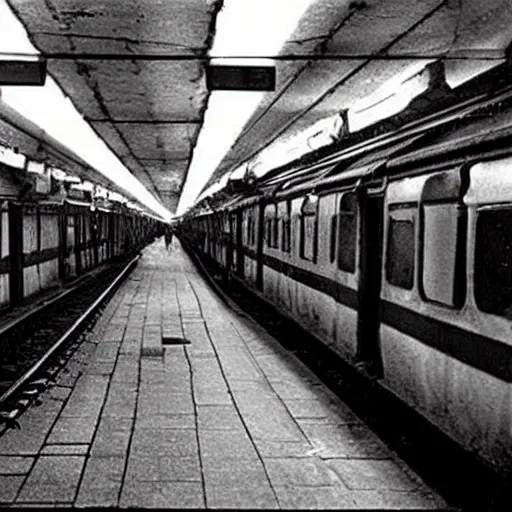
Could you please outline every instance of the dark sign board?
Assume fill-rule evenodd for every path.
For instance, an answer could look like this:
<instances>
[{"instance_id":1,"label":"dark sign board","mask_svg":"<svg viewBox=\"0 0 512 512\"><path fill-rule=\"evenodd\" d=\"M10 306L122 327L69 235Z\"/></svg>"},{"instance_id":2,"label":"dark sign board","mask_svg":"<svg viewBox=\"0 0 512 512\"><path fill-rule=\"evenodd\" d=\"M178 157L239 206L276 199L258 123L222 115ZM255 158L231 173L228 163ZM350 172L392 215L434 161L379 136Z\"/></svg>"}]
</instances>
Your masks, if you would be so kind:
<instances>
[{"instance_id":1,"label":"dark sign board","mask_svg":"<svg viewBox=\"0 0 512 512\"><path fill-rule=\"evenodd\" d=\"M31 60L4 60L0 59L0 86L5 85L21 85L25 86L32 85L43 86L45 82L47 63L45 59Z\"/></svg>"},{"instance_id":2,"label":"dark sign board","mask_svg":"<svg viewBox=\"0 0 512 512\"><path fill-rule=\"evenodd\" d=\"M271 91L275 90L276 74L275 66L238 66L218 65L208 64L206 67L206 84L208 90L252 91Z\"/></svg>"}]
</instances>

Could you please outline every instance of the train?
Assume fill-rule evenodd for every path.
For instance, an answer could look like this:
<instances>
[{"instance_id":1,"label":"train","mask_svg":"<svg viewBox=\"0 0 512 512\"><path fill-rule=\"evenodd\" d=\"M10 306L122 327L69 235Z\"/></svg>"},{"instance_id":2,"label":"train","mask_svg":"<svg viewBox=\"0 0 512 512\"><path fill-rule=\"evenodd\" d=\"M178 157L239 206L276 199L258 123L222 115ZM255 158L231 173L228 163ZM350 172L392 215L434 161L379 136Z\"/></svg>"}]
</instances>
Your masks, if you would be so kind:
<instances>
[{"instance_id":1,"label":"train","mask_svg":"<svg viewBox=\"0 0 512 512\"><path fill-rule=\"evenodd\" d=\"M115 191L118 187L68 148L0 99L0 314L9 313L13 308L27 307L76 282L102 265L131 256L164 232L166 223Z\"/></svg>"},{"instance_id":2,"label":"train","mask_svg":"<svg viewBox=\"0 0 512 512\"><path fill-rule=\"evenodd\" d=\"M180 218L178 234L185 248L216 264L218 268L287 317L291 318L343 359L380 384L472 454L500 472L512 462L512 96L509 62L450 90L444 85L443 96L430 91L394 118L382 120L328 148L316 151L250 182L230 183L227 189L201 201Z\"/></svg>"},{"instance_id":3,"label":"train","mask_svg":"<svg viewBox=\"0 0 512 512\"><path fill-rule=\"evenodd\" d=\"M163 233L165 224L156 217L115 202L96 201L85 193L45 194L27 193L28 174L0 162L0 314L37 300L45 294L69 285L102 265L133 255L155 238Z\"/></svg>"}]
</instances>

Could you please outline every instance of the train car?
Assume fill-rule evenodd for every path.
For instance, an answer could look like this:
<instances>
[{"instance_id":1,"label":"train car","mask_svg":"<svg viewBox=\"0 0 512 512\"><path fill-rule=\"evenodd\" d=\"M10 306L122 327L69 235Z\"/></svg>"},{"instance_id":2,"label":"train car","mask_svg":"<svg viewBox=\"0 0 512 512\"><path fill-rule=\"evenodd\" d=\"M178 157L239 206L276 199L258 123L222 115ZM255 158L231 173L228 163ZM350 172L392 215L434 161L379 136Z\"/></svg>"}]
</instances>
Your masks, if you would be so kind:
<instances>
[{"instance_id":1,"label":"train car","mask_svg":"<svg viewBox=\"0 0 512 512\"><path fill-rule=\"evenodd\" d=\"M10 188L5 183L10 174L16 177L20 172L0 165L3 175L1 201L0 246L0 310L9 309L35 299L42 293L62 286L110 261L131 255L148 243L161 231L161 223L155 219L136 211L117 206L111 207L91 208L90 202L71 199L57 200L50 198L33 197L29 194L19 197L21 179L15 180Z\"/></svg>"},{"instance_id":2,"label":"train car","mask_svg":"<svg viewBox=\"0 0 512 512\"><path fill-rule=\"evenodd\" d=\"M309 178L300 172L295 180L290 172L283 178L262 179L257 193L222 201L209 213L203 213L200 218L203 239L217 240L228 232L233 258L209 249L207 244L193 246L199 253L214 259L220 267L283 313L293 319L340 356L373 378L467 449L492 465L501 466L512 463L512 340L512 93L508 91L432 118L374 144L361 145L350 157L326 157L310 164ZM183 221L188 232L198 231L199 220L190 215ZM230 231L218 225L218 219L232 218ZM322 170L322 161L332 163Z\"/></svg>"}]
</instances>

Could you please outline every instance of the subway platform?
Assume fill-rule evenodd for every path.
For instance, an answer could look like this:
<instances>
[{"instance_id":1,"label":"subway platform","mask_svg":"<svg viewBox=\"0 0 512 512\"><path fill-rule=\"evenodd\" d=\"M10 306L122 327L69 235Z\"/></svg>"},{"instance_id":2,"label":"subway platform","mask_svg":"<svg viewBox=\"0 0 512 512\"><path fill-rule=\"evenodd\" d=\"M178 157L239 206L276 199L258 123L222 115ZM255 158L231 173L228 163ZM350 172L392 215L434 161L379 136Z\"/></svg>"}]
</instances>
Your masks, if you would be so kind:
<instances>
[{"instance_id":1,"label":"subway platform","mask_svg":"<svg viewBox=\"0 0 512 512\"><path fill-rule=\"evenodd\" d=\"M434 492L300 362L252 320L228 307L209 287L176 241L168 252L162 238L145 249L138 265L106 308L97 324L51 387L41 397L42 405L30 407L20 418L21 430L10 429L0 439L0 504L4 506L130 507L159 508L219 508L446 509L446 503Z\"/></svg>"}]
</instances>

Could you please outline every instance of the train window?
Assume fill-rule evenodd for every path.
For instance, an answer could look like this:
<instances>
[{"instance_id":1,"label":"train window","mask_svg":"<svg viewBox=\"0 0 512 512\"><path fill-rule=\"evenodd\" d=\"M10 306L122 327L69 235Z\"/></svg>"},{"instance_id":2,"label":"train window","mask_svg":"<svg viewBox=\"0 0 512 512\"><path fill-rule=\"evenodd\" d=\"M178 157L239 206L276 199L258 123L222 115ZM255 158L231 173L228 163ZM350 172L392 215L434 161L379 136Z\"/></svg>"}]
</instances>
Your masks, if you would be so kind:
<instances>
[{"instance_id":1,"label":"train window","mask_svg":"<svg viewBox=\"0 0 512 512\"><path fill-rule=\"evenodd\" d=\"M273 229L272 238L273 245L271 246L274 248L279 248L279 242L278 244L279 236L279 222L276 216L273 220L273 224L272 229Z\"/></svg>"},{"instance_id":2,"label":"train window","mask_svg":"<svg viewBox=\"0 0 512 512\"><path fill-rule=\"evenodd\" d=\"M336 256L336 244L337 224L338 216L334 214L331 218L330 235L330 263L334 263Z\"/></svg>"},{"instance_id":3,"label":"train window","mask_svg":"<svg viewBox=\"0 0 512 512\"><path fill-rule=\"evenodd\" d=\"M237 230L237 215L235 214L231 214L230 219L230 232L233 238L233 240L235 239Z\"/></svg>"},{"instance_id":4,"label":"train window","mask_svg":"<svg viewBox=\"0 0 512 512\"><path fill-rule=\"evenodd\" d=\"M474 289L476 304L481 311L512 319L512 209L493 209L479 211L477 220L475 248Z\"/></svg>"},{"instance_id":5,"label":"train window","mask_svg":"<svg viewBox=\"0 0 512 512\"><path fill-rule=\"evenodd\" d=\"M285 215L282 220L281 239L281 247L282 251L289 253L291 250L291 219L290 221L291 213L291 202L288 200L286 203L286 211Z\"/></svg>"},{"instance_id":6,"label":"train window","mask_svg":"<svg viewBox=\"0 0 512 512\"><path fill-rule=\"evenodd\" d=\"M389 221L387 251L386 266L386 275L387 281L391 284L402 288L409 289L413 288L414 275L415 227L415 210L409 209L398 209L390 211Z\"/></svg>"},{"instance_id":7,"label":"train window","mask_svg":"<svg viewBox=\"0 0 512 512\"><path fill-rule=\"evenodd\" d=\"M338 268L346 272L355 272L355 263L357 236L357 200L355 194L344 194L340 201L340 206L337 223L338 227Z\"/></svg>"},{"instance_id":8,"label":"train window","mask_svg":"<svg viewBox=\"0 0 512 512\"><path fill-rule=\"evenodd\" d=\"M276 204L271 204L273 205L268 205L265 211L266 220L265 221L265 237L267 241L267 247L272 248L278 248L278 230L277 209Z\"/></svg>"},{"instance_id":9,"label":"train window","mask_svg":"<svg viewBox=\"0 0 512 512\"><path fill-rule=\"evenodd\" d=\"M247 244L252 246L255 242L255 225L253 216L249 214L247 218L247 235L246 233L247 239Z\"/></svg>"},{"instance_id":10,"label":"train window","mask_svg":"<svg viewBox=\"0 0 512 512\"><path fill-rule=\"evenodd\" d=\"M441 204L426 204L423 208L423 261L422 278L423 292L426 299L452 307L456 307L456 286L458 285L456 277L457 257L457 246L458 226L460 215L457 203L443 203Z\"/></svg>"},{"instance_id":11,"label":"train window","mask_svg":"<svg viewBox=\"0 0 512 512\"><path fill-rule=\"evenodd\" d=\"M251 228L250 243L251 245L255 245L255 239L256 227L255 220L253 216L250 217L251 221Z\"/></svg>"},{"instance_id":12,"label":"train window","mask_svg":"<svg viewBox=\"0 0 512 512\"><path fill-rule=\"evenodd\" d=\"M300 219L300 258L317 263L316 262L317 256L317 223L318 201L318 196L308 195L305 199L302 205Z\"/></svg>"},{"instance_id":13,"label":"train window","mask_svg":"<svg viewBox=\"0 0 512 512\"><path fill-rule=\"evenodd\" d=\"M282 251L289 253L291 249L290 237L291 231L290 219L287 218L282 219L281 244Z\"/></svg>"},{"instance_id":14,"label":"train window","mask_svg":"<svg viewBox=\"0 0 512 512\"><path fill-rule=\"evenodd\" d=\"M74 246L76 242L75 243L76 238L75 225L75 218L73 215L69 214L67 216L67 222L66 241L66 245L69 247Z\"/></svg>"}]
</instances>

